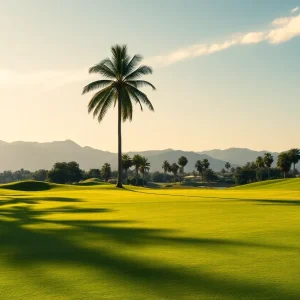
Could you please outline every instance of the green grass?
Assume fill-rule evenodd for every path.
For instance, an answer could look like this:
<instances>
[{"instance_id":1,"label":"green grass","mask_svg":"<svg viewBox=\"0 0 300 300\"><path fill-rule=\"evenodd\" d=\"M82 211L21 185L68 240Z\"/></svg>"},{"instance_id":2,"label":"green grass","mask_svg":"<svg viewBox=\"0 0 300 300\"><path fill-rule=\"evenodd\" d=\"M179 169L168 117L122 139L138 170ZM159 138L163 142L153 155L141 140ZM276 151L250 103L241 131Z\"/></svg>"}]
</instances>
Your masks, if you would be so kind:
<instances>
[{"instance_id":1,"label":"green grass","mask_svg":"<svg viewBox=\"0 0 300 300\"><path fill-rule=\"evenodd\" d=\"M193 188L167 188L156 189L129 187L125 190L118 190L111 184L94 184L73 186L49 185L47 190L43 183L26 182L0 186L0 299L132 299L136 300L173 299L300 299L300 178L282 181L266 182L224 190L217 190Z\"/></svg>"}]
</instances>

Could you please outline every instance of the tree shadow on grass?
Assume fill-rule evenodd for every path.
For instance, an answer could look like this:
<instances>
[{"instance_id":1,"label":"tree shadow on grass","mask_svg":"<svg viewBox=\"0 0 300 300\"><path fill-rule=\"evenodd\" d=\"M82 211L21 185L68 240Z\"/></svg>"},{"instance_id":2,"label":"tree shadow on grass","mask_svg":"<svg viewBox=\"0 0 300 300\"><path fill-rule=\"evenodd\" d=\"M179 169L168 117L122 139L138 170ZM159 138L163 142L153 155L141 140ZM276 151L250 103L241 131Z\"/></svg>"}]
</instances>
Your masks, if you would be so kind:
<instances>
[{"instance_id":1,"label":"tree shadow on grass","mask_svg":"<svg viewBox=\"0 0 300 300\"><path fill-rule=\"evenodd\" d=\"M221 251L226 251L226 247L267 247L269 246L225 239L210 239L175 237L175 231L169 230L122 226L129 221L112 220L84 221L76 219L76 213L81 213L85 209L74 207L63 207L53 210L35 210L30 205L0 209L0 253L6 253L7 262L19 268L44 263L52 263L73 266L81 266L89 267L95 271L105 272L114 277L118 282L134 284L144 288L152 294L157 294L158 299L183 299L187 295L198 296L201 300L203 294L219 298L223 296L232 299L256 299L264 297L270 299L299 299L299 295L290 295L276 285L246 282L239 279L224 277L200 269L194 270L183 267L175 267L162 261L153 260L150 258L144 259L126 255L119 249L108 251L104 244L111 241L121 244L129 244L140 248L147 245L161 245L167 243L173 247L188 246L202 247L206 246ZM81 245L73 241L70 236L83 236L87 232L93 234L98 243L97 249ZM68 226L60 229L42 230L36 230L30 229L24 225L37 225L42 222ZM65 212L74 214L74 220L54 220L46 219L47 215L59 212ZM104 208L88 208L89 212L98 213L109 213L114 211ZM274 245L270 248L280 250L281 246ZM11 220L1 219L1 215L12 219Z\"/></svg>"},{"instance_id":2,"label":"tree shadow on grass","mask_svg":"<svg viewBox=\"0 0 300 300\"><path fill-rule=\"evenodd\" d=\"M38 204L42 202L49 202L47 201L54 202L83 202L82 200L74 198L60 197L17 197L17 198L8 196L8 199L2 200L0 200L0 207L3 206L9 205L24 204Z\"/></svg>"}]
</instances>

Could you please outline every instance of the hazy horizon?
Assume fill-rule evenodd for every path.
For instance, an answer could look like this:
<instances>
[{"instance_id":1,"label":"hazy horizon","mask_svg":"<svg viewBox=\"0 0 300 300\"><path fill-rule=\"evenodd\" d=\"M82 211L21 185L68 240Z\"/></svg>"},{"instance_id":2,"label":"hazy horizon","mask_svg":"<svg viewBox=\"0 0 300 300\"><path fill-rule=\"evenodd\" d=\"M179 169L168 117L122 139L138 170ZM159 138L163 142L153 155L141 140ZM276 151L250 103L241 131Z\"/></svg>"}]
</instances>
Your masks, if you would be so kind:
<instances>
[{"instance_id":1,"label":"hazy horizon","mask_svg":"<svg viewBox=\"0 0 300 300\"><path fill-rule=\"evenodd\" d=\"M202 151L214 149L243 148L259 151L265 150L277 152L299 147L298 133L300 126L299 50L300 46L300 0L278 1L240 1L236 0L220 1L140 1L134 0L129 4L122 1L79 1L63 0L43 1L33 0L23 1L12 0L0 2L0 18L2 46L0 50L0 82L2 114L0 120L1 131L0 141L26 141L49 142L69 139L81 145L112 152L117 152L117 127L116 110L111 110L100 125L87 112L87 104L93 93L81 97L82 88L96 77L88 75L88 68L110 55L110 47L116 43L128 45L129 55L142 54L146 62L154 68L154 74L145 78L157 87L157 91L144 89L155 108L155 114L134 106L133 122L123 125L123 152L166 149L170 148L191 151ZM114 25L111 25L111 11L114 17ZM99 11L106 11L99 18Z\"/></svg>"},{"instance_id":2,"label":"hazy horizon","mask_svg":"<svg viewBox=\"0 0 300 300\"><path fill-rule=\"evenodd\" d=\"M232 149L239 149L250 150L260 152L264 151L275 152L282 152L280 151L274 151L271 149L256 149L244 147L240 147L230 146L232 147L224 148L215 148L199 150L192 150L184 148L170 148L172 147L158 149L160 148L152 148L140 150L141 149L130 149L123 152L135 152L154 151L175 150L175 151L196 152L201 152L217 150L223 150L221 151ZM117 151L111 151L100 148L94 147L90 145L86 145L82 144L79 143L74 140L68 139L63 140L42 141L28 141L22 140L8 141L0 140L0 142L9 143L9 144L16 143L23 143L21 142L30 143L45 143L66 142L72 142L80 146L81 147L90 147L98 150L109 151L107 152L117 153ZM281 151L286 151L290 149L285 149Z\"/></svg>"}]
</instances>

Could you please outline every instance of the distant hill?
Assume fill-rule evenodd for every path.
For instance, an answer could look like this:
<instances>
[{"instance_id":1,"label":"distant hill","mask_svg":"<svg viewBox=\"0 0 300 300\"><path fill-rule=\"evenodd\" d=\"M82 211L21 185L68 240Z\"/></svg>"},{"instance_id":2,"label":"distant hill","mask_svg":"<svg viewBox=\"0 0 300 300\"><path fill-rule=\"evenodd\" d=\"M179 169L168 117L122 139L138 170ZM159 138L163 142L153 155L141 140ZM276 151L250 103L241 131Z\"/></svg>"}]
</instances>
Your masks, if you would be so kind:
<instances>
[{"instance_id":1,"label":"distant hill","mask_svg":"<svg viewBox=\"0 0 300 300\"><path fill-rule=\"evenodd\" d=\"M7 170L17 170L22 168L33 171L39 169L50 169L56 161L75 161L79 163L81 168L87 170L91 168L100 168L106 162L110 163L113 169L117 169L117 154L88 147L82 147L70 140L59 141L48 143L26 142L19 142L7 143L0 140L0 171ZM140 152L128 152L132 156L137 153L147 157L151 164L151 171L162 171L162 162L167 159L170 163L177 162L180 156L186 156L189 162L184 171L190 172L194 170L194 165L197 160L206 158L210 161L212 170L220 171L224 166L225 162L221 160L213 158L205 154L200 154L193 152L189 152L178 150L167 149L165 150L155 150Z\"/></svg>"},{"instance_id":2,"label":"distant hill","mask_svg":"<svg viewBox=\"0 0 300 300\"><path fill-rule=\"evenodd\" d=\"M33 171L39 169L50 169L56 161L76 161L80 164L82 168L87 169L94 167L95 168L99 168L105 162L115 160L113 159L117 156L113 153L99 150L88 147L82 147L72 141L69 140L63 141L47 143L21 142L6 143L0 142L0 170L16 170L22 168Z\"/></svg>"},{"instance_id":3,"label":"distant hill","mask_svg":"<svg viewBox=\"0 0 300 300\"><path fill-rule=\"evenodd\" d=\"M106 162L110 163L113 169L117 169L117 154L88 147L82 147L70 140L58 141L48 143L26 142L17 142L9 143L0 141L0 171L6 170L10 170L14 171L23 168L32 171L39 169L51 169L55 162L68 161L75 161L79 163L81 168L87 170L91 168L100 168ZM151 171L162 171L162 162L167 159L170 163L177 162L180 156L186 156L189 162L185 169L186 173L194 170L195 161L206 158L210 161L212 170L219 171L224 167L226 161L229 161L233 167L240 165L244 165L246 162L255 160L258 155L262 155L267 151L255 151L247 149L235 148L231 148L226 150L214 150L199 152L199 153L187 151L169 149L163 150L152 150L140 152L136 151L128 152L132 156L135 154L140 154L148 158L151 164ZM277 159L278 153L273 153L275 160Z\"/></svg>"},{"instance_id":4,"label":"distant hill","mask_svg":"<svg viewBox=\"0 0 300 300\"><path fill-rule=\"evenodd\" d=\"M212 150L197 152L200 154L205 154L217 159L230 162L231 164L242 165L247 164L245 163L255 161L258 156L264 156L265 152L269 152L273 155L274 159L274 164L273 164L275 167L279 153L277 152L271 152L266 150L258 151L252 150L245 148L230 148L228 149L223 150L217 149ZM297 167L299 168L300 167L300 163L298 163Z\"/></svg>"}]
</instances>

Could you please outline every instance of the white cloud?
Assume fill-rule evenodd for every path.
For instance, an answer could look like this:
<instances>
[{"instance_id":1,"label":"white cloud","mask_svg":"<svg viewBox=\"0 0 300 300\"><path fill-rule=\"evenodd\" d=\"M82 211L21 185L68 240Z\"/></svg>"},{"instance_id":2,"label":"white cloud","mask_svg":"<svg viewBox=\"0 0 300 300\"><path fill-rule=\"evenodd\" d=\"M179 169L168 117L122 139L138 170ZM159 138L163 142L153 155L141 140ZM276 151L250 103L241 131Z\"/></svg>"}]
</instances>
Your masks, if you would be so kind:
<instances>
[{"instance_id":1,"label":"white cloud","mask_svg":"<svg viewBox=\"0 0 300 300\"><path fill-rule=\"evenodd\" d=\"M290 13L296 13L300 8L300 7L296 7L290 11L292 12Z\"/></svg>"},{"instance_id":2,"label":"white cloud","mask_svg":"<svg viewBox=\"0 0 300 300\"><path fill-rule=\"evenodd\" d=\"M153 57L147 60L148 64L158 67L169 65L184 60L207 55L226 50L236 45L244 45L257 44L265 41L271 44L279 44L300 36L300 14L296 16L278 18L271 22L271 28L264 31L255 31L242 34L236 34L224 42L208 44L197 44L171 52L167 54ZM294 13L300 8L295 8Z\"/></svg>"},{"instance_id":3,"label":"white cloud","mask_svg":"<svg viewBox=\"0 0 300 300\"><path fill-rule=\"evenodd\" d=\"M146 63L156 67L161 67L185 60L212 54L218 52L223 51L237 45L246 45L257 44L265 41L271 44L279 44L290 40L300 35L300 14L294 16L279 18L272 21L270 29L263 31L254 31L242 34L236 34L222 42L217 42L209 44L196 44L188 47L182 48L166 54L152 57L146 60ZM77 82L88 82L93 80L97 77L88 74L87 69L71 70L52 70L29 73L21 73L9 70L0 70L0 88L13 88L17 86L21 88L32 88L33 85L49 90ZM298 12L299 6L292 11Z\"/></svg>"},{"instance_id":4,"label":"white cloud","mask_svg":"<svg viewBox=\"0 0 300 300\"><path fill-rule=\"evenodd\" d=\"M241 37L240 43L243 44L256 44L262 42L265 38L265 32L249 32Z\"/></svg>"},{"instance_id":5,"label":"white cloud","mask_svg":"<svg viewBox=\"0 0 300 300\"><path fill-rule=\"evenodd\" d=\"M275 24L273 23L276 27L275 29L269 31L269 32L266 38L271 44L277 44L285 42L294 38L298 36L300 36L300 15L297 16L288 18L279 19L277 21Z\"/></svg>"}]
</instances>

